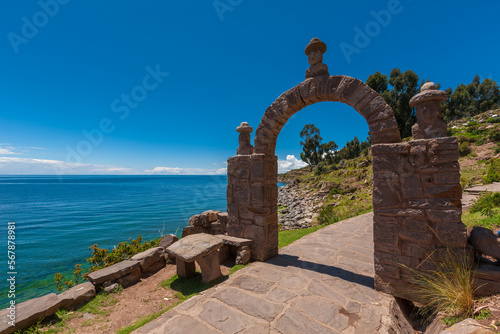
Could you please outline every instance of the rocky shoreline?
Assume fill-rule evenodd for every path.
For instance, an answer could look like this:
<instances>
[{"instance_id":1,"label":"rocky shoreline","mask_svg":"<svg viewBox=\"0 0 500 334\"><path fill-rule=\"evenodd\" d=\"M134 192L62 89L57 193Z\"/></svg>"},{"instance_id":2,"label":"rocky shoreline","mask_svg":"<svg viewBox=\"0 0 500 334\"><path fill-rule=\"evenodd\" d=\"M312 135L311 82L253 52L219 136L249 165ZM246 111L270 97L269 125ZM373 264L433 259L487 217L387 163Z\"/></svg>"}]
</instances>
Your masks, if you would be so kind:
<instances>
[{"instance_id":1,"label":"rocky shoreline","mask_svg":"<svg viewBox=\"0 0 500 334\"><path fill-rule=\"evenodd\" d=\"M303 185L295 181L278 188L278 209L280 229L285 230L304 229L312 226L319 214L318 212L327 196L328 196L329 190L319 191L307 185Z\"/></svg>"}]
</instances>

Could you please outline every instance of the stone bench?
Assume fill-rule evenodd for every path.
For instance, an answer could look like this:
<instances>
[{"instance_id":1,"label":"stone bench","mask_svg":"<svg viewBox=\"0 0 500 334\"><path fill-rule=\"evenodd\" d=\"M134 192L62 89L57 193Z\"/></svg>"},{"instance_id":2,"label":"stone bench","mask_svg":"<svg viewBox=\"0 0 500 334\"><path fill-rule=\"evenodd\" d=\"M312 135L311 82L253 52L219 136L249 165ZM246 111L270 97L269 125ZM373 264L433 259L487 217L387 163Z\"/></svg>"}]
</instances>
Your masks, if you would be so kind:
<instances>
[{"instance_id":1,"label":"stone bench","mask_svg":"<svg viewBox=\"0 0 500 334\"><path fill-rule=\"evenodd\" d=\"M220 269L219 254L218 250L224 245L221 237L203 233L198 234L190 235L183 238L173 244L166 249L166 252L170 255L176 258L177 273L179 277L187 278L193 275L195 271L195 261L198 263L201 269L203 283L207 283L223 275L222 274Z\"/></svg>"},{"instance_id":2,"label":"stone bench","mask_svg":"<svg viewBox=\"0 0 500 334\"><path fill-rule=\"evenodd\" d=\"M231 257L235 258L235 265L243 264L247 264L250 260L251 256L251 251L250 247L253 243L252 239L247 239L224 235L218 236L221 238L224 244L220 251L220 261L222 262Z\"/></svg>"}]
</instances>

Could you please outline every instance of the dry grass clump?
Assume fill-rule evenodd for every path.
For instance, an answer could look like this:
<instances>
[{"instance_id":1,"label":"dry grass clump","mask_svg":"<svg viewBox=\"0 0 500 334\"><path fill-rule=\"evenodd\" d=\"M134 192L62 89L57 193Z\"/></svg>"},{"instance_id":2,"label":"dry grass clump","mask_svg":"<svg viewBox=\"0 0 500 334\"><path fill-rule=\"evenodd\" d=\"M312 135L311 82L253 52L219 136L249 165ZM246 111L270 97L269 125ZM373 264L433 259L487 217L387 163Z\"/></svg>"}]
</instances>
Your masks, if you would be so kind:
<instances>
[{"instance_id":1,"label":"dry grass clump","mask_svg":"<svg viewBox=\"0 0 500 334\"><path fill-rule=\"evenodd\" d=\"M447 247L439 262L435 260L431 255L425 261L430 261L437 269L433 271L423 271L406 267L413 273L411 278L412 286L411 294L421 303L420 313L430 317L439 313L454 317L468 317L473 315L475 301L474 294L477 289L475 282L475 273L469 262L470 257L466 249L457 253L455 249Z\"/></svg>"}]
</instances>

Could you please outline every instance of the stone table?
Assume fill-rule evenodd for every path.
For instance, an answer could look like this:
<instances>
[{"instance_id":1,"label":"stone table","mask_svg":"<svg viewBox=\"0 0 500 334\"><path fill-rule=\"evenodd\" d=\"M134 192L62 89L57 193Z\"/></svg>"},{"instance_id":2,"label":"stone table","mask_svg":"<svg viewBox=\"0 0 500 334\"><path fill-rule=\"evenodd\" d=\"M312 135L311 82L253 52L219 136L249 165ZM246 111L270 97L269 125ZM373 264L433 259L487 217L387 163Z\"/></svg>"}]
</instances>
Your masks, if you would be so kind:
<instances>
[{"instance_id":1,"label":"stone table","mask_svg":"<svg viewBox=\"0 0 500 334\"><path fill-rule=\"evenodd\" d=\"M222 238L209 234L201 233L184 237L167 248L166 251L169 255L176 257L177 272L178 276L187 278L193 275L195 271L195 261L198 262L201 269L203 283L207 283L223 275L222 274L220 268L218 249L222 247L223 243Z\"/></svg>"}]
</instances>

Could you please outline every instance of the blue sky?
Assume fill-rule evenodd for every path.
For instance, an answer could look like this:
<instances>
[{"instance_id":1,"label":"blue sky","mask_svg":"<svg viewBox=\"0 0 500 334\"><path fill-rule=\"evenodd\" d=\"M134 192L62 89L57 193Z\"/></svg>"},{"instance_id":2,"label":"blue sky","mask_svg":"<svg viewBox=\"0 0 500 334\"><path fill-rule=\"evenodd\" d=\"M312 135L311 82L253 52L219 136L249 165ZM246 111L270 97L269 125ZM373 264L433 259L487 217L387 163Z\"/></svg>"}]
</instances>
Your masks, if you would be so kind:
<instances>
[{"instance_id":1,"label":"blue sky","mask_svg":"<svg viewBox=\"0 0 500 334\"><path fill-rule=\"evenodd\" d=\"M244 120L256 129L265 110L280 94L302 81L308 64L303 50L312 37L318 37L327 43L329 51L323 56L331 75L342 74L365 80L377 70L387 75L395 67L416 72L422 78L441 83L444 88L470 82L475 74L499 81L498 42L500 2L493 0L471 2L398 0L382 1L282 1L216 0L190 2L161 0L136 1L124 0L105 1L49 0L33 1L1 0L0 8L0 174L210 174L225 173L225 161L236 153L238 135L235 128ZM277 152L281 171L302 165L297 159L301 151L299 132L306 123L313 123L319 127L324 140L335 140L340 147L355 136L365 140L368 129L364 119L351 108L340 103L320 103L300 111L286 124L278 139ZM358 31L369 33L368 40L356 39ZM346 55L346 44L357 49Z\"/></svg>"}]
</instances>

